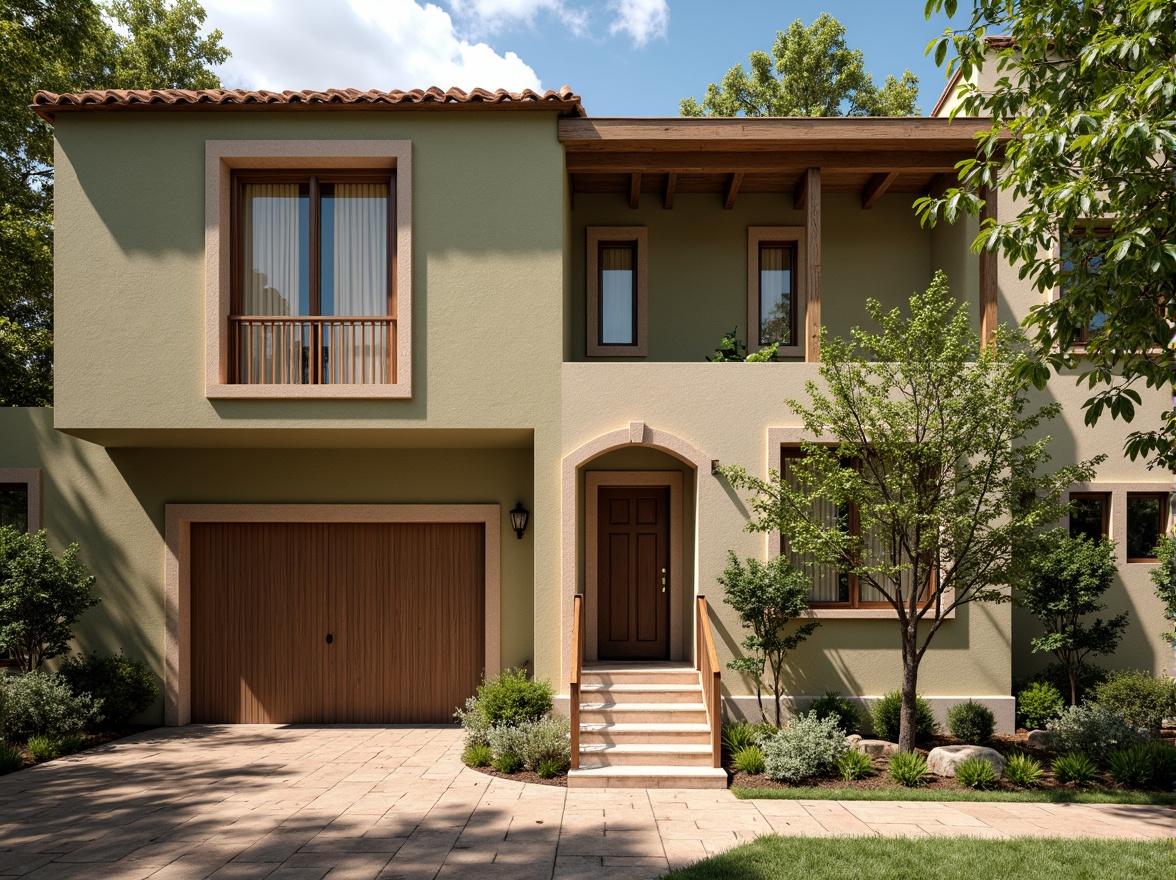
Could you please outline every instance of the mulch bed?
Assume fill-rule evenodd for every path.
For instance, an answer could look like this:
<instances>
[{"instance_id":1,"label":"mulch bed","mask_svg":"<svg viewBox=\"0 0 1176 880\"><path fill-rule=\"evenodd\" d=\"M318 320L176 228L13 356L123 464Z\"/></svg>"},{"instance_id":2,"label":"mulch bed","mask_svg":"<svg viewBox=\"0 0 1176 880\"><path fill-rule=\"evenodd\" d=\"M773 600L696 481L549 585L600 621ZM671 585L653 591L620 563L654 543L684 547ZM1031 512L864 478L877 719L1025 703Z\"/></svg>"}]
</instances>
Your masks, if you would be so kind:
<instances>
[{"instance_id":1,"label":"mulch bed","mask_svg":"<svg viewBox=\"0 0 1176 880\"><path fill-rule=\"evenodd\" d=\"M541 777L533 771L522 771L512 774L501 773L492 767L470 767L473 769L486 775L518 782L530 783L560 787L567 787L568 783L566 773L547 779Z\"/></svg>"}]
</instances>

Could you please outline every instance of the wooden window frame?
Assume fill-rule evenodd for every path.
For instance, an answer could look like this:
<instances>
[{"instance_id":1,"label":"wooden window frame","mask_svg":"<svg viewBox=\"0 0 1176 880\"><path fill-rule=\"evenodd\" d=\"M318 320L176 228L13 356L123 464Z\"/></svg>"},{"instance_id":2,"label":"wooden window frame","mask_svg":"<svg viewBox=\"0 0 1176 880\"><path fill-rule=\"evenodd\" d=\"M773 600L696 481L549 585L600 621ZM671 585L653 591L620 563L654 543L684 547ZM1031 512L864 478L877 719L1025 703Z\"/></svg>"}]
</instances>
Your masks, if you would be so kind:
<instances>
[{"instance_id":1,"label":"wooden window frame","mask_svg":"<svg viewBox=\"0 0 1176 880\"><path fill-rule=\"evenodd\" d=\"M1105 237L1111 233L1111 227L1105 223L1095 222L1089 230L1075 231L1074 236L1084 238L1092 237L1096 238ZM1085 353L1089 339L1089 318L1084 324L1078 339L1073 343L1070 350L1075 353L1080 354ZM1059 232L1054 249L1054 256L1060 269L1067 259L1065 251L1065 242ZM1065 294L1065 289L1060 284L1053 292L1053 300L1058 302Z\"/></svg>"},{"instance_id":2,"label":"wooden window frame","mask_svg":"<svg viewBox=\"0 0 1176 880\"><path fill-rule=\"evenodd\" d=\"M1070 493L1069 500L1089 498L1097 498L1101 503L1101 537L1106 538L1110 537L1111 527L1111 509L1112 497L1110 492L1085 491ZM1069 522L1066 528L1069 532Z\"/></svg>"},{"instance_id":3,"label":"wooden window frame","mask_svg":"<svg viewBox=\"0 0 1176 880\"><path fill-rule=\"evenodd\" d=\"M747 251L747 349L749 353L760 351L764 346L760 344L760 257L762 246L785 245L793 247L795 252L793 302L794 344L777 346L777 355L781 357L805 359L806 355L805 341L808 291L807 232L804 226L782 227L749 227Z\"/></svg>"},{"instance_id":4,"label":"wooden window frame","mask_svg":"<svg viewBox=\"0 0 1176 880\"><path fill-rule=\"evenodd\" d=\"M613 357L634 358L648 356L648 229L644 227L587 227L586 289L586 354L590 357ZM636 263L634 275L634 342L630 344L601 344L602 311L600 251L605 245L633 244Z\"/></svg>"},{"instance_id":5,"label":"wooden window frame","mask_svg":"<svg viewBox=\"0 0 1176 880\"><path fill-rule=\"evenodd\" d=\"M1162 538L1166 533L1165 525L1170 516L1169 504L1170 500L1168 493L1159 491L1147 492L1130 491L1126 493L1124 507L1124 514L1126 525L1124 536L1124 553L1126 553L1131 526L1130 511L1130 503L1133 498L1158 498L1160 502L1159 513L1159 537ZM1127 556L1127 563L1158 563L1158 558L1154 556L1137 557Z\"/></svg>"}]
</instances>

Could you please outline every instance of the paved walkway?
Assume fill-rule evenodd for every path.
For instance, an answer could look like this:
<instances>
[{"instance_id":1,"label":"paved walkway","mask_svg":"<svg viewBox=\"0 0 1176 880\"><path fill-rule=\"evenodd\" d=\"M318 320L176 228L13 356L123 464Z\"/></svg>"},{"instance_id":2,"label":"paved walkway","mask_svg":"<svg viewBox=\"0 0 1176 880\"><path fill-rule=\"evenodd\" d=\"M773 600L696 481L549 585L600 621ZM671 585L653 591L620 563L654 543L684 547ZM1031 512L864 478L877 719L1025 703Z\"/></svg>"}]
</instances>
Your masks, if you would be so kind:
<instances>
[{"instance_id":1,"label":"paved walkway","mask_svg":"<svg viewBox=\"0 0 1176 880\"><path fill-rule=\"evenodd\" d=\"M649 878L772 831L790 835L969 835L991 837L1025 835L1163 838L1172 833L1176 816L1172 808L1074 805L775 801L739 801L726 791L586 790L522 784L486 776L460 765L460 733L452 728L195 726L145 733L84 754L0 778L0 874L38 878L284 878L290 880L463 877L492 878Z\"/></svg>"}]
</instances>

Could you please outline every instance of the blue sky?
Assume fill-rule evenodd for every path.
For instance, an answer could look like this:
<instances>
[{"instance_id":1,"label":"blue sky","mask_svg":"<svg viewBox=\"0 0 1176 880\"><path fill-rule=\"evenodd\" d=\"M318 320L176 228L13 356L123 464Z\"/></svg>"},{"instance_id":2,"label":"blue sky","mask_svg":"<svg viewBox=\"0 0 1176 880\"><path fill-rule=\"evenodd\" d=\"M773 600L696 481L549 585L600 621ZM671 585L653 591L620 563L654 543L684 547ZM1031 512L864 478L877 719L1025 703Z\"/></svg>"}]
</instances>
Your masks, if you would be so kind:
<instances>
[{"instance_id":1,"label":"blue sky","mask_svg":"<svg viewBox=\"0 0 1176 880\"><path fill-rule=\"evenodd\" d=\"M867 68L877 83L908 68L920 78L920 110L928 113L945 84L943 71L923 55L927 42L944 29L947 19L924 20L922 0L843 0L772 2L757 0L495 0L205 0L208 28L220 28L234 56L220 71L225 86L239 88L295 89L341 87L390 90L428 87L557 88L566 83L579 93L592 116L674 116L683 96L702 97L706 87L755 49L770 50L776 33L798 18L807 25L825 10L846 24L848 44L864 52Z\"/></svg>"}]
</instances>

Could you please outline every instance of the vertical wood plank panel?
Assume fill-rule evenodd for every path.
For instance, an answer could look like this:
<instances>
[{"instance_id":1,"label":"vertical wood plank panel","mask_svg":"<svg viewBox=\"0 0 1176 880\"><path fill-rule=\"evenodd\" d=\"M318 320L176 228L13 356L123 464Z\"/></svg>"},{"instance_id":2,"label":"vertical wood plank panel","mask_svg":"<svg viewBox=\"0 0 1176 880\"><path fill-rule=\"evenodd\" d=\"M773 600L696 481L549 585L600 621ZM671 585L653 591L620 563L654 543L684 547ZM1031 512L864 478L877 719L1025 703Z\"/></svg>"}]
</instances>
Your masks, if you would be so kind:
<instances>
[{"instance_id":1,"label":"vertical wood plank panel","mask_svg":"<svg viewBox=\"0 0 1176 880\"><path fill-rule=\"evenodd\" d=\"M821 168L808 168L805 177L806 245L806 272L807 278L806 307L806 362L816 362L820 361L819 338L821 322Z\"/></svg>"}]
</instances>

